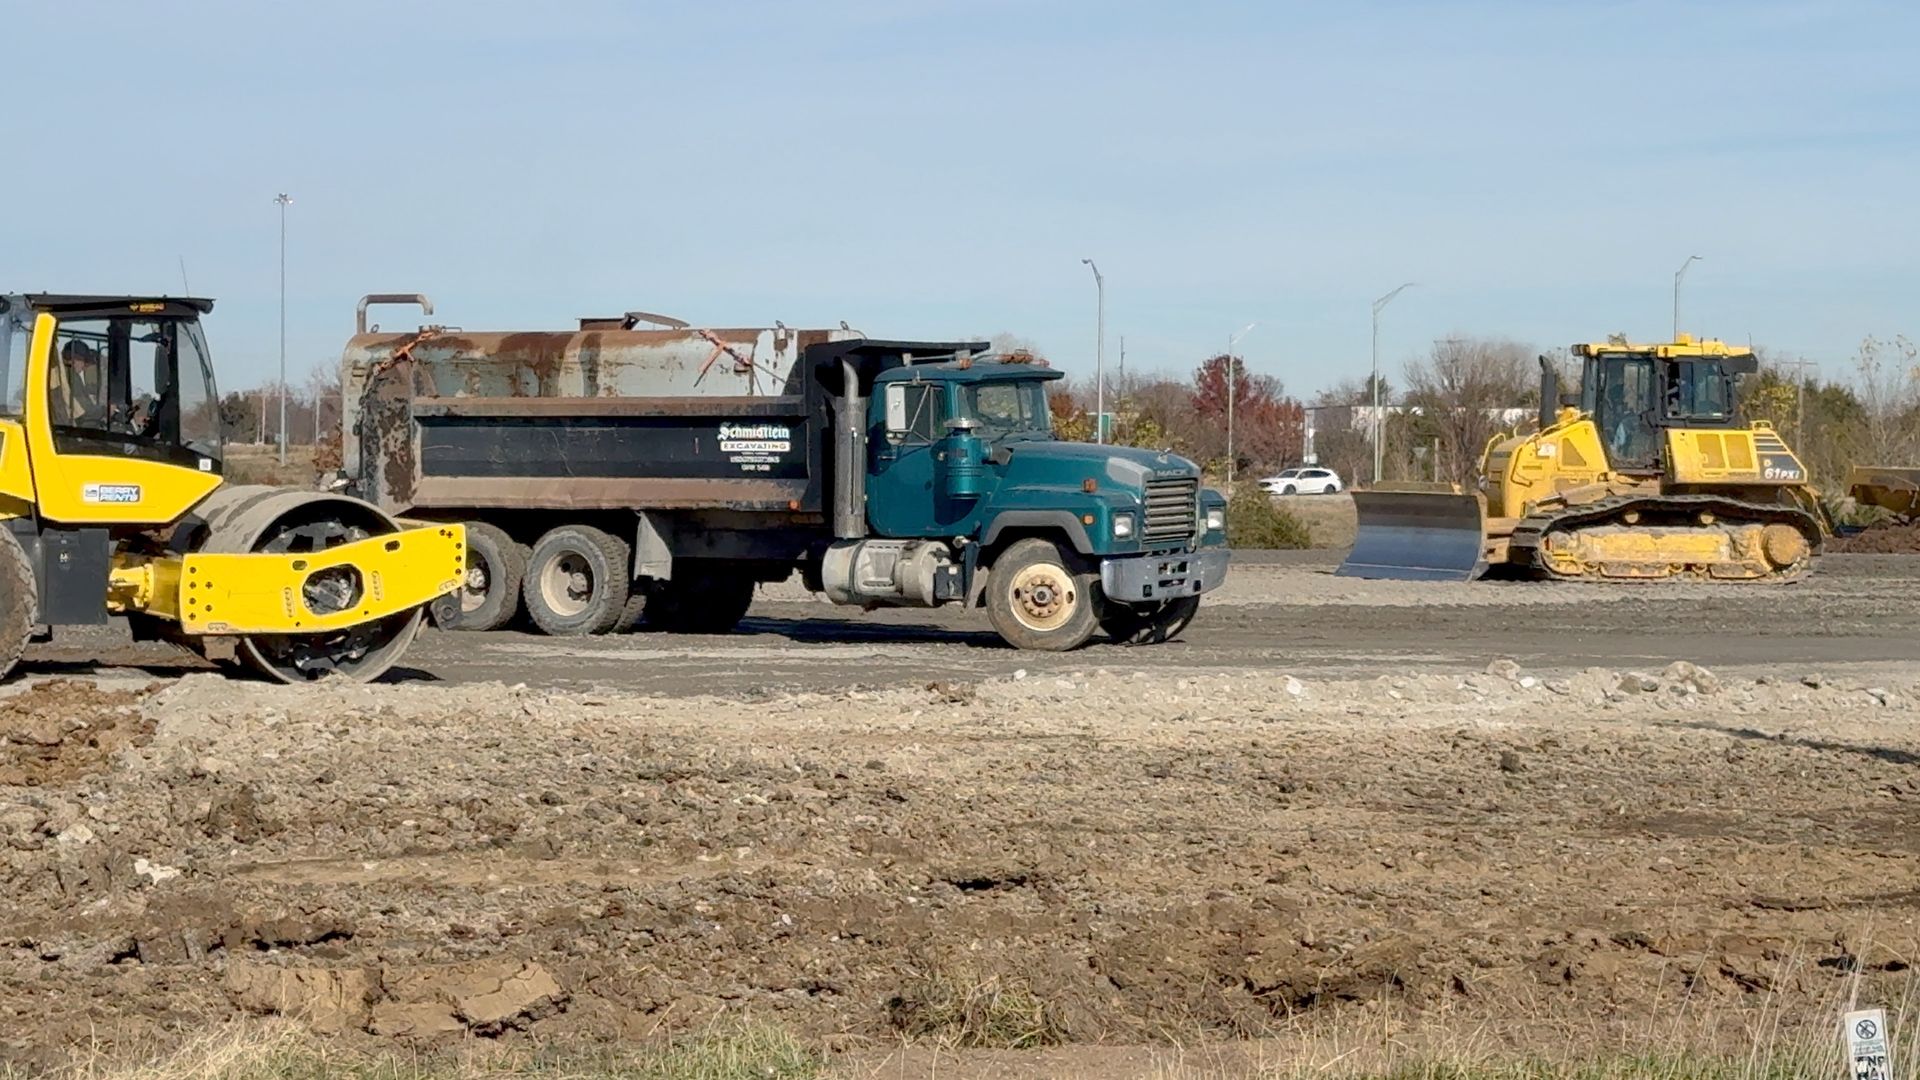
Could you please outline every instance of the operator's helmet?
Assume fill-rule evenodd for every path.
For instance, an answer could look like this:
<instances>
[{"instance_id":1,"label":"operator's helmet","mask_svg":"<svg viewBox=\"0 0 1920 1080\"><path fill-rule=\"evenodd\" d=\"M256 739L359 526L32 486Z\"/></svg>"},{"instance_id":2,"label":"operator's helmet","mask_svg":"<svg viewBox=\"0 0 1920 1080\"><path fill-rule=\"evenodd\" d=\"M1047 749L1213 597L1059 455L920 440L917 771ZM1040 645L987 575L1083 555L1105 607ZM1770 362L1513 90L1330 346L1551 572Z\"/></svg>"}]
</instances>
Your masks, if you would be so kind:
<instances>
[{"instance_id":1,"label":"operator's helmet","mask_svg":"<svg viewBox=\"0 0 1920 1080\"><path fill-rule=\"evenodd\" d=\"M61 360L72 368L82 365L96 365L99 360L98 352L94 347L82 340L75 338L67 341L61 349Z\"/></svg>"}]
</instances>

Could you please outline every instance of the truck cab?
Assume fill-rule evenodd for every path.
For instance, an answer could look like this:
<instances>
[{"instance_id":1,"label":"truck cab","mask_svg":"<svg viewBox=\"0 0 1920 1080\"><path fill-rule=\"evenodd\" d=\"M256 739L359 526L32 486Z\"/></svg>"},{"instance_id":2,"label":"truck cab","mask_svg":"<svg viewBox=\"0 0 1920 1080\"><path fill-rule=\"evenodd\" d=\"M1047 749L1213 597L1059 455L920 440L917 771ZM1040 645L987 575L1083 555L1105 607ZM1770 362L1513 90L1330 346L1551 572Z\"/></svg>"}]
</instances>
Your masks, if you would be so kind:
<instances>
[{"instance_id":1,"label":"truck cab","mask_svg":"<svg viewBox=\"0 0 1920 1080\"><path fill-rule=\"evenodd\" d=\"M865 521L870 537L837 540L823 561L824 589L836 601L862 604L967 602L984 606L1001 636L1022 648L1072 649L1100 630L1121 641L1165 639L1186 626L1202 594L1223 582L1228 562L1224 531L1224 498L1202 489L1197 465L1169 453L1055 440L1046 391L1063 373L1032 363L980 358L961 350L953 360L892 366L874 376L865 414ZM893 563L896 573L876 573L876 561Z\"/></svg>"}]
</instances>

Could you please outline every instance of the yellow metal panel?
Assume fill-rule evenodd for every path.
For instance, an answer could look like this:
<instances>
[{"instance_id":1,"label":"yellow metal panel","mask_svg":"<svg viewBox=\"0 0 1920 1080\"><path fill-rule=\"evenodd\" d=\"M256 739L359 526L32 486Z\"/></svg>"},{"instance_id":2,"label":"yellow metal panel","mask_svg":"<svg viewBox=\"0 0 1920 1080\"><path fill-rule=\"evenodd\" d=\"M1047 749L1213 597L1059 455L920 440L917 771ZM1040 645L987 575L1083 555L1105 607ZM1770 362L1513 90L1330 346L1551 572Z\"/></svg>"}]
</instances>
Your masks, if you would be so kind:
<instances>
[{"instance_id":1,"label":"yellow metal panel","mask_svg":"<svg viewBox=\"0 0 1920 1080\"><path fill-rule=\"evenodd\" d=\"M1539 433L1504 440L1488 453L1489 513L1496 516L1519 517L1526 515L1528 505L1562 492L1593 483L1607 473L1606 458L1594 423L1577 413Z\"/></svg>"},{"instance_id":2,"label":"yellow metal panel","mask_svg":"<svg viewBox=\"0 0 1920 1080\"><path fill-rule=\"evenodd\" d=\"M305 633L339 629L402 612L427 603L459 587L465 573L464 529L458 525L438 525L374 537L312 554L186 554L175 596L182 626L187 632L206 634ZM309 609L302 589L310 577L325 570L352 566L360 575L359 601L346 610L321 614Z\"/></svg>"},{"instance_id":3,"label":"yellow metal panel","mask_svg":"<svg viewBox=\"0 0 1920 1080\"><path fill-rule=\"evenodd\" d=\"M1678 484L1701 485L1762 482L1762 478L1755 465L1757 459L1752 432L1746 430L1672 429L1666 432L1673 480Z\"/></svg>"},{"instance_id":4,"label":"yellow metal panel","mask_svg":"<svg viewBox=\"0 0 1920 1080\"><path fill-rule=\"evenodd\" d=\"M0 418L0 504L10 500L31 505L35 495L25 428L18 420Z\"/></svg>"},{"instance_id":5,"label":"yellow metal panel","mask_svg":"<svg viewBox=\"0 0 1920 1080\"><path fill-rule=\"evenodd\" d=\"M27 448L30 452L38 506L43 516L58 522L80 524L165 524L176 520L222 483L218 474L157 462L97 455L61 455L55 451L48 405L51 346L57 323L52 314L42 313L36 317L28 354L24 409ZM0 482L4 482L6 464L0 460Z\"/></svg>"}]
</instances>

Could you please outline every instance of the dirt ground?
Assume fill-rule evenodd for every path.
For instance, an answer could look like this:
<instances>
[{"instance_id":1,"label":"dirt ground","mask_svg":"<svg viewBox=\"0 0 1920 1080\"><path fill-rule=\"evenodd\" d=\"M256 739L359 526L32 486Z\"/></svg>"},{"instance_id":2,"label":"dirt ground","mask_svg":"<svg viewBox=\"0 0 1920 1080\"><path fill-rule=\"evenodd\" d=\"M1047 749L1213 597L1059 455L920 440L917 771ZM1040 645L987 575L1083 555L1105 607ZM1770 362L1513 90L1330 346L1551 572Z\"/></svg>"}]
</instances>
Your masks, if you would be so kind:
<instances>
[{"instance_id":1,"label":"dirt ground","mask_svg":"<svg viewBox=\"0 0 1920 1080\"><path fill-rule=\"evenodd\" d=\"M746 1012L818 1039L850 1066L884 1067L896 1045L1086 1047L1257 1038L1283 1023L1377 1015L1448 1017L1518 1043L1550 1030L1627 1030L1675 1008L1736 1018L1755 1006L1824 1023L1837 996L1894 1005L1906 995L1920 936L1920 559L1834 556L1802 586L1624 588L1482 583L1434 588L1331 578L1326 556L1251 556L1178 645L1039 656L998 649L974 616L921 613L851 618L790 591L768 590L741 636L681 639L644 635L565 642L516 634L427 635L391 684L289 688L242 683L127 649L146 669L83 664L77 637L40 652L0 698L0 1063L45 1064L91 1042L164 1037L242 1016L291 1016L347 1044L484 1038L642 1040Z\"/></svg>"}]
</instances>

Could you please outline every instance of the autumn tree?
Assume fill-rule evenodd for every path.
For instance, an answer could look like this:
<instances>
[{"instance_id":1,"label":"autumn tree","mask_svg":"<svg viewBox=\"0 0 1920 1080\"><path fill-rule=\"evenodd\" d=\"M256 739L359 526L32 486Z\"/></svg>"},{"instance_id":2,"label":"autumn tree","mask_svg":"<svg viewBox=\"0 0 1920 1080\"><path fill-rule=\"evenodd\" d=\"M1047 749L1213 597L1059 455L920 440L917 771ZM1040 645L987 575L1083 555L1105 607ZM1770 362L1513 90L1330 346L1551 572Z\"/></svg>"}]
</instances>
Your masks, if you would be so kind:
<instances>
[{"instance_id":1,"label":"autumn tree","mask_svg":"<svg viewBox=\"0 0 1920 1080\"><path fill-rule=\"evenodd\" d=\"M1249 374L1240 358L1219 354L1208 358L1195 370L1191 394L1195 417L1204 423L1192 433L1193 446L1209 461L1224 461L1226 451L1229 375L1231 370L1235 469L1273 470L1298 461L1304 449L1305 412L1301 403L1284 395L1281 381L1272 376Z\"/></svg>"}]
</instances>

